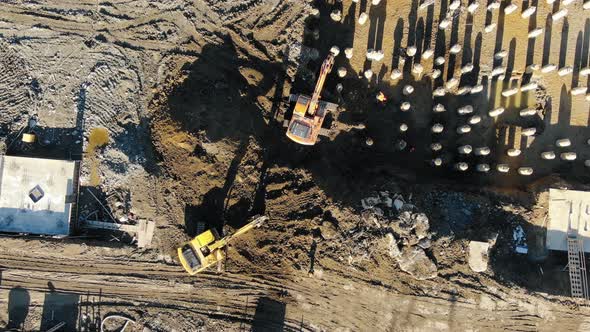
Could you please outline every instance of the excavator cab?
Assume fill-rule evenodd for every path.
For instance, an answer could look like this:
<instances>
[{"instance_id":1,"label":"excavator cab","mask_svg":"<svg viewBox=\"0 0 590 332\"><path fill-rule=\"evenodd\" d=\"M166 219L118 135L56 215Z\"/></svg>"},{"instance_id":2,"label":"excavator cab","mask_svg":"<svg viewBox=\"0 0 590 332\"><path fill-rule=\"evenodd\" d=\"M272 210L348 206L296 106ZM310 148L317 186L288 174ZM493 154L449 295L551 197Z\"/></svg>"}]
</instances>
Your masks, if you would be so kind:
<instances>
[{"instance_id":1,"label":"excavator cab","mask_svg":"<svg viewBox=\"0 0 590 332\"><path fill-rule=\"evenodd\" d=\"M328 111L335 111L338 105L320 100L320 96L326 77L333 67L334 61L334 56L331 52L323 63L312 97L304 95L298 95L292 94L288 100L295 103L292 119L286 123L287 129L286 134L288 138L297 143L304 145L314 145L317 141L318 136L324 132L322 125Z\"/></svg>"},{"instance_id":2,"label":"excavator cab","mask_svg":"<svg viewBox=\"0 0 590 332\"><path fill-rule=\"evenodd\" d=\"M215 229L211 229L200 234L177 250L181 263L185 269L190 275L194 275L202 271L213 264L217 263L217 255L219 254L212 252L220 249L214 247L213 244L221 239ZM222 256L221 259L223 259L224 253L220 252Z\"/></svg>"}]
</instances>

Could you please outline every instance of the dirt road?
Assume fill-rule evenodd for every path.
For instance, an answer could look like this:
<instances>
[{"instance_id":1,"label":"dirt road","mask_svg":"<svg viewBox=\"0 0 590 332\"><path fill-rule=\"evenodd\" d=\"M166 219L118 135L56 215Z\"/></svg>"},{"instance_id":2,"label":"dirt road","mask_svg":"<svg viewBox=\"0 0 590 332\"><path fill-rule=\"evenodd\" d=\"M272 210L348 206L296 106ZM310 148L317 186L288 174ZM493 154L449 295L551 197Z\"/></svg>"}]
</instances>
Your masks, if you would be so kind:
<instances>
[{"instance_id":1,"label":"dirt road","mask_svg":"<svg viewBox=\"0 0 590 332\"><path fill-rule=\"evenodd\" d=\"M205 329L211 328L208 320L219 321L230 330L265 323L256 321L255 307L261 298L270 298L284 304L286 309L283 325L284 330L325 331L344 330L417 331L433 330L448 331L468 330L483 331L501 330L538 331L562 330L583 331L589 329L588 309L557 306L542 298L533 299L519 292L498 293L498 297L491 297L483 294L473 299L455 299L447 294L406 295L392 291L387 284L378 286L343 278L337 273L325 271L320 278L302 274L262 273L228 273L221 275L208 273L196 278L187 277L176 265L132 259L124 261L119 257L104 257L100 259L75 257L58 257L48 254L23 255L23 252L3 248L0 263L2 270L2 298L6 299L9 288L22 287L34 293L49 293L48 282L54 291L101 298L93 305L103 305L102 312L115 309L127 312L145 312L140 321L147 326L152 326L160 311L176 313L175 322L167 321L171 329L193 330L191 320L205 321ZM2 300L0 308L8 305Z\"/></svg>"}]
</instances>

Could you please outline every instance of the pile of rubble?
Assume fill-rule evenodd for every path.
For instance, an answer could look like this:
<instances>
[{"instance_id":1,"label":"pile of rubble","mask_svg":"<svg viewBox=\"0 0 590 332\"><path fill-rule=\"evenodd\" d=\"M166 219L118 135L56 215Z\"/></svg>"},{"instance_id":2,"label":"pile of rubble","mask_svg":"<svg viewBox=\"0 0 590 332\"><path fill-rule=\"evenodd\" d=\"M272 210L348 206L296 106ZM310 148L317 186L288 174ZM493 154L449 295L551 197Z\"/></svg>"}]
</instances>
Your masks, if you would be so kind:
<instances>
[{"instance_id":1,"label":"pile of rubble","mask_svg":"<svg viewBox=\"0 0 590 332\"><path fill-rule=\"evenodd\" d=\"M365 198L361 202L363 209L361 216L362 224L366 230L378 230L383 242L388 250L389 256L395 259L401 270L408 273L418 280L430 279L437 276L437 268L433 261L427 256L426 252L431 246L431 239L432 235L429 231L429 218L423 213L419 212L416 206L407 202L400 194L391 195L386 191L381 191L377 195ZM412 200L410 195L408 201Z\"/></svg>"}]
</instances>

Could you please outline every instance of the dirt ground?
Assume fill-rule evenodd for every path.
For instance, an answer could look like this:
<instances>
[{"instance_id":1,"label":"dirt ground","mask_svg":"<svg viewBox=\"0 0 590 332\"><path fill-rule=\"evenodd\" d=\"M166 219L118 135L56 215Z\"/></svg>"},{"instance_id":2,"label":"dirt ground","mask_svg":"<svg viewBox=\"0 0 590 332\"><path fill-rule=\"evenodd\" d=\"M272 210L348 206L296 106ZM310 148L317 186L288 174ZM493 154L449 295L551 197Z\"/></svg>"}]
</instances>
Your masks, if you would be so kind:
<instances>
[{"instance_id":1,"label":"dirt ground","mask_svg":"<svg viewBox=\"0 0 590 332\"><path fill-rule=\"evenodd\" d=\"M555 23L549 17L564 5L525 0L514 14L504 15L504 7L488 12L483 1L472 16L464 0L447 31L437 29L451 5L445 0L420 10L418 1L317 1L265 0L63 1L9 1L0 3L0 132L9 154L82 160L79 218L132 223L141 218L157 223L151 248L135 249L129 236L78 231L69 240L5 235L0 242L0 330L45 331L64 321L63 331L99 331L100 320L108 314L121 314L134 319L133 331L176 331L497 331L590 330L590 312L585 301L571 298L566 255L543 249L549 187L588 190L588 177L590 106L585 95L570 95L571 88L590 85L579 71L589 65L590 20L580 1L568 5L569 16ZM341 51L322 97L342 107L326 121L333 132L313 147L300 147L287 140L280 122L289 114L288 93L311 91L321 62L335 44ZM229 234L257 214L266 214L270 221L233 242L224 274L210 271L190 278L176 260L176 248L206 226ZM468 265L469 241L493 241L486 272L474 272ZM484 85L480 94L456 95L457 87L441 98L432 93L452 77L460 78L459 87ZM468 120L455 109L470 104L483 120L466 136L454 131ZM524 72L528 64L573 66L570 76ZM32 115L38 119L36 146L23 145L17 137ZM491 147L489 157L460 156L455 149L465 144ZM510 164L510 173L475 173L476 163ZM536 90L503 98L501 90L533 81L540 85ZM514 229L525 230L529 255L515 254ZM367 48L385 51L382 61L366 61ZM529 119L517 116L523 107L535 107L538 113ZM555 139L569 137L573 145L565 150L555 147ZM407 46L416 45L417 55L400 63ZM506 66L504 79L490 78L493 67ZM468 161L471 170L461 173L452 169L455 162ZM561 161L559 152L576 151L577 161ZM554 161L541 160L539 153L550 150L559 154ZM537 39L528 39L528 31L538 26L545 29ZM498 118L488 117L488 111L501 106L507 110ZM448 129L438 136L429 127L438 121ZM385 105L375 102L375 93L382 90L389 99ZM538 8L529 20L519 14L530 5ZM517 167L534 167L533 176L520 176ZM414 62L424 67L422 78L411 74ZM442 153L434 154L428 146L435 141L443 145ZM536 127L537 135L526 137L520 133L526 127ZM428 161L439 155L444 166L434 169ZM416 88L412 95L404 96L401 89L408 83ZM517 158L505 155L510 147L523 151ZM392 81L391 70L399 68L404 78ZM440 115L431 111L438 102L448 110ZM412 102L411 112L400 112L402 101ZM462 76L460 68L470 62L475 68ZM329 17L335 9L343 13L338 23ZM343 79L334 74L339 66L348 69ZM463 46L457 55L448 52L456 42ZM435 51L430 59L420 57L427 47ZM370 17L363 26L357 20L363 11ZM431 79L433 67L441 69L441 78ZM348 60L342 52L350 46L355 54ZM375 73L369 81L362 76L369 67ZM485 25L497 23L495 31L486 34ZM507 50L505 59L493 59L500 50ZM447 59L442 66L432 62L440 55ZM110 212L106 214L93 197L97 196ZM417 223L427 226L406 228L406 220ZM409 144L405 150L398 150L400 138ZM404 134L397 129L402 122L410 127ZM107 327L113 332L122 322Z\"/></svg>"}]
</instances>

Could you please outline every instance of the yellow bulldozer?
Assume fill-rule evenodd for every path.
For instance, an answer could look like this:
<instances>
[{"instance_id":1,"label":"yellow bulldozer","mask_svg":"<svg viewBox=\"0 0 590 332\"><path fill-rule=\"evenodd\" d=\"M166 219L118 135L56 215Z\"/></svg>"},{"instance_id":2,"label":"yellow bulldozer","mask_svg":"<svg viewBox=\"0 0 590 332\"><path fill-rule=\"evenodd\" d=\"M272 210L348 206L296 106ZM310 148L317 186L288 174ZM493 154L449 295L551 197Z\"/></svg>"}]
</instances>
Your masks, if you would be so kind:
<instances>
[{"instance_id":1,"label":"yellow bulldozer","mask_svg":"<svg viewBox=\"0 0 590 332\"><path fill-rule=\"evenodd\" d=\"M335 58L333 53L330 53L323 63L320 72L314 91L311 96L291 94L289 98L289 102L295 102L295 106L293 111L293 115L290 121L284 121L287 128L286 134L288 138L297 143L304 145L314 145L317 141L319 134L326 135L325 131L322 125L326 116L329 111L336 111L339 105L327 102L319 99L327 76L330 72L334 64Z\"/></svg>"},{"instance_id":2,"label":"yellow bulldozer","mask_svg":"<svg viewBox=\"0 0 590 332\"><path fill-rule=\"evenodd\" d=\"M183 267L190 275L194 275L216 264L219 272L221 272L223 263L226 257L226 249L228 244L236 237L249 231L254 228L260 227L269 218L265 216L256 216L253 220L230 235L221 238L215 229L210 229L198 235L193 239L180 246L177 250L179 259Z\"/></svg>"}]
</instances>

